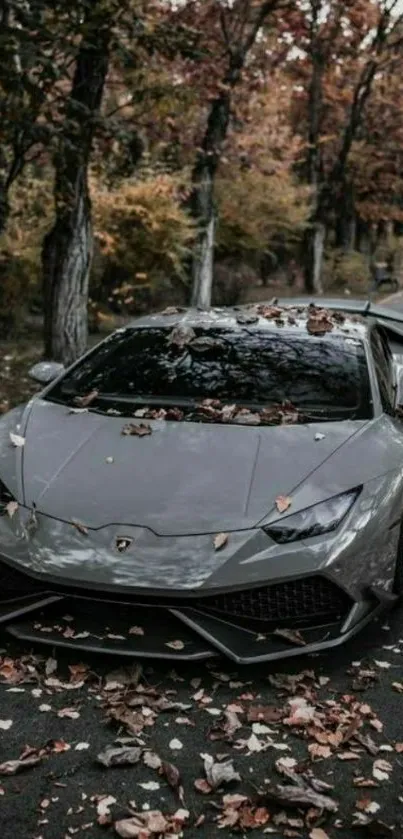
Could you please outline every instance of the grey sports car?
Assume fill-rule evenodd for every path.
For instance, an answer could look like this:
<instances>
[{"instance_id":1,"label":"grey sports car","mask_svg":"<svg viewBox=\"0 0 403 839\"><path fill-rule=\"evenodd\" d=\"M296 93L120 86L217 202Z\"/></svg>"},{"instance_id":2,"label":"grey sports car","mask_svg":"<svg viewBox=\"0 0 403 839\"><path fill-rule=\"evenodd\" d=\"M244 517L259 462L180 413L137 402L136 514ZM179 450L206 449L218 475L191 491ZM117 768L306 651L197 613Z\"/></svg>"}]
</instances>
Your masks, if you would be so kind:
<instances>
[{"instance_id":1,"label":"grey sports car","mask_svg":"<svg viewBox=\"0 0 403 839\"><path fill-rule=\"evenodd\" d=\"M47 387L26 405L12 410L0 421L0 621L11 635L27 641L141 657L202 660L220 654L245 664L329 648L344 642L403 592L403 423L402 419L403 315L364 302L326 301L318 305L295 301L282 306L275 302L242 308L204 311L169 309L160 314L141 318L107 338L66 371L51 362L38 364L30 373Z\"/></svg>"}]
</instances>

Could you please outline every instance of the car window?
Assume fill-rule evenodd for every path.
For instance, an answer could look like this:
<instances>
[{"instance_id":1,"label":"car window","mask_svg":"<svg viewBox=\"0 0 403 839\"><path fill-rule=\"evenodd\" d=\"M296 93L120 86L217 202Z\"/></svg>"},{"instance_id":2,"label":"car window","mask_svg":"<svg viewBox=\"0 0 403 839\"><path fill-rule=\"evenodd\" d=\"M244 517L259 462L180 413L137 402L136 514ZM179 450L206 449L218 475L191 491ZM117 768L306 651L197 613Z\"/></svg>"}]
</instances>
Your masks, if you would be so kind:
<instances>
[{"instance_id":1,"label":"car window","mask_svg":"<svg viewBox=\"0 0 403 839\"><path fill-rule=\"evenodd\" d=\"M251 328L212 328L195 327L190 338L181 346L173 343L170 329L142 327L116 334L82 362L48 393L48 398L68 402L74 394L84 394L96 389L101 397L131 397L138 400L170 400L172 404L181 399L197 400L215 398L227 403L269 405L290 401L298 408L318 408L364 419L372 415L369 377L364 349L360 340L339 335L313 336L296 331Z\"/></svg>"},{"instance_id":2,"label":"car window","mask_svg":"<svg viewBox=\"0 0 403 839\"><path fill-rule=\"evenodd\" d=\"M389 413L393 410L393 401L394 397L393 382L392 359L390 348L385 335L380 330L374 329L371 335L371 346L381 398L383 409Z\"/></svg>"}]
</instances>

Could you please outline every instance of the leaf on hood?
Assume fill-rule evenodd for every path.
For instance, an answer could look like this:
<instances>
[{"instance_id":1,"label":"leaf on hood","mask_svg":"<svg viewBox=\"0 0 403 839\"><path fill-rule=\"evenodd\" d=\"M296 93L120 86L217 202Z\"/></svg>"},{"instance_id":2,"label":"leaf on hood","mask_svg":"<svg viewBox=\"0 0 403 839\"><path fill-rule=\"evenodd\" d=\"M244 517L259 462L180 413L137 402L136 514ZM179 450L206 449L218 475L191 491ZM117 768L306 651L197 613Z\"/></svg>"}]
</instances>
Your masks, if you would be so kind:
<instances>
[{"instance_id":1,"label":"leaf on hood","mask_svg":"<svg viewBox=\"0 0 403 839\"><path fill-rule=\"evenodd\" d=\"M73 401L75 405L76 405L80 408L86 408L92 404L98 396L100 392L96 389L94 389L87 394L82 396L75 396Z\"/></svg>"},{"instance_id":2,"label":"leaf on hood","mask_svg":"<svg viewBox=\"0 0 403 839\"><path fill-rule=\"evenodd\" d=\"M139 762L141 758L142 750L140 747L136 747L124 746L120 747L112 746L108 746L105 750L99 753L96 758L99 763L108 768L112 766L127 765L133 765Z\"/></svg>"},{"instance_id":3,"label":"leaf on hood","mask_svg":"<svg viewBox=\"0 0 403 839\"><path fill-rule=\"evenodd\" d=\"M17 501L12 500L7 503L5 509L10 519L12 519L16 512L18 511L19 505Z\"/></svg>"},{"instance_id":4,"label":"leaf on hood","mask_svg":"<svg viewBox=\"0 0 403 839\"><path fill-rule=\"evenodd\" d=\"M227 545L229 537L228 533L218 533L214 538L214 547L215 551L219 551L220 550L226 545Z\"/></svg>"},{"instance_id":5,"label":"leaf on hood","mask_svg":"<svg viewBox=\"0 0 403 839\"><path fill-rule=\"evenodd\" d=\"M213 757L208 754L202 754L201 756L204 762L204 768L207 780L212 789L216 789L223 784L225 784L241 780L239 773L235 771L232 759L225 761L221 763L215 762Z\"/></svg>"},{"instance_id":6,"label":"leaf on hood","mask_svg":"<svg viewBox=\"0 0 403 839\"><path fill-rule=\"evenodd\" d=\"M152 434L152 430L151 426L145 423L128 423L123 427L122 431L122 435L127 436L136 436L141 437L148 436Z\"/></svg>"},{"instance_id":7,"label":"leaf on hood","mask_svg":"<svg viewBox=\"0 0 403 839\"><path fill-rule=\"evenodd\" d=\"M11 432L9 433L10 441L14 447L23 447L25 444L25 438L15 433Z\"/></svg>"},{"instance_id":8,"label":"leaf on hood","mask_svg":"<svg viewBox=\"0 0 403 839\"><path fill-rule=\"evenodd\" d=\"M71 524L83 535L88 535L88 527L79 521L74 519L72 519Z\"/></svg>"},{"instance_id":9,"label":"leaf on hood","mask_svg":"<svg viewBox=\"0 0 403 839\"><path fill-rule=\"evenodd\" d=\"M0 764L0 775L13 775L32 767L38 765L42 760L42 756L37 754L28 755L25 759L14 760L10 760Z\"/></svg>"},{"instance_id":10,"label":"leaf on hood","mask_svg":"<svg viewBox=\"0 0 403 839\"><path fill-rule=\"evenodd\" d=\"M297 630L294 631L290 629L284 628L277 628L273 633L274 636L282 638L296 646L305 646L306 642L303 637L301 633Z\"/></svg>"},{"instance_id":11,"label":"leaf on hood","mask_svg":"<svg viewBox=\"0 0 403 839\"><path fill-rule=\"evenodd\" d=\"M287 511L291 505L292 504L292 500L291 498L286 496L281 495L276 498L275 502L277 510L281 514Z\"/></svg>"},{"instance_id":12,"label":"leaf on hood","mask_svg":"<svg viewBox=\"0 0 403 839\"><path fill-rule=\"evenodd\" d=\"M166 642L166 646L174 650L183 650L185 646L184 642L180 640L173 640L175 641Z\"/></svg>"},{"instance_id":13,"label":"leaf on hood","mask_svg":"<svg viewBox=\"0 0 403 839\"><path fill-rule=\"evenodd\" d=\"M70 407L68 411L69 416L70 415L78 415L86 413L88 413L88 408L82 407L83 408L76 407L78 408Z\"/></svg>"}]
</instances>

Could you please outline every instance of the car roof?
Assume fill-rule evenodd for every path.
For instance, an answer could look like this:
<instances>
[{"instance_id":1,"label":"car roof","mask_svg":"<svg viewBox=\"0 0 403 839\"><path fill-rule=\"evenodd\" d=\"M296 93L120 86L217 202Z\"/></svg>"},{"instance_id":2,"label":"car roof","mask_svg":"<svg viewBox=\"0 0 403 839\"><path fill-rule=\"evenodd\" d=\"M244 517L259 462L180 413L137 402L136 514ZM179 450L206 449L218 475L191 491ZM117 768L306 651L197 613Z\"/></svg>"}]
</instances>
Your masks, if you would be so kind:
<instances>
[{"instance_id":1,"label":"car roof","mask_svg":"<svg viewBox=\"0 0 403 839\"><path fill-rule=\"evenodd\" d=\"M326 335L344 335L354 333L355 337L363 337L368 331L370 324L360 313L348 313L341 307L327 307L325 301L313 305L310 301L293 299L285 301L271 301L232 307L212 307L208 309L169 307L163 311L139 317L129 323L127 328L148 328L203 327L207 329L215 327L239 330L243 327L276 331L289 331L307 334L307 326L309 318L324 311L332 324L332 328ZM338 311L343 315L344 319L337 318Z\"/></svg>"}]
</instances>

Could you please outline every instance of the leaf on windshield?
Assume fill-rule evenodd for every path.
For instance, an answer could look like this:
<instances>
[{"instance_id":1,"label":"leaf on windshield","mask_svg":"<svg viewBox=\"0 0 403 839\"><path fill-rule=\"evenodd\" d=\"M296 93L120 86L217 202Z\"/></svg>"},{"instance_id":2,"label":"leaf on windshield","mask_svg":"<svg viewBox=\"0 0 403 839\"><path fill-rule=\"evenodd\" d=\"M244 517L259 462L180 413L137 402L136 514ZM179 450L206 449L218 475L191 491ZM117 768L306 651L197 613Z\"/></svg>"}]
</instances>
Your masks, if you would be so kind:
<instances>
[{"instance_id":1,"label":"leaf on windshield","mask_svg":"<svg viewBox=\"0 0 403 839\"><path fill-rule=\"evenodd\" d=\"M75 396L73 402L80 408L86 408L93 403L98 396L100 391L94 389L86 395L80 396Z\"/></svg>"},{"instance_id":2,"label":"leaf on windshield","mask_svg":"<svg viewBox=\"0 0 403 839\"><path fill-rule=\"evenodd\" d=\"M122 431L122 435L127 436L135 436L142 437L147 436L152 434L152 428L148 424L142 423L137 424L133 423L129 423L123 427Z\"/></svg>"},{"instance_id":3,"label":"leaf on windshield","mask_svg":"<svg viewBox=\"0 0 403 839\"><path fill-rule=\"evenodd\" d=\"M167 342L170 345L174 345L182 348L188 345L192 341L196 338L196 334L192 328L187 326L179 325L173 329L171 333L168 335Z\"/></svg>"},{"instance_id":4,"label":"leaf on windshield","mask_svg":"<svg viewBox=\"0 0 403 839\"><path fill-rule=\"evenodd\" d=\"M277 510L281 514L287 511L291 505L292 504L292 500L291 498L286 496L281 495L276 498L275 502Z\"/></svg>"},{"instance_id":5,"label":"leaf on windshield","mask_svg":"<svg viewBox=\"0 0 403 839\"><path fill-rule=\"evenodd\" d=\"M88 535L88 528L83 524L80 521L73 519L71 523L82 535Z\"/></svg>"},{"instance_id":6,"label":"leaf on windshield","mask_svg":"<svg viewBox=\"0 0 403 839\"><path fill-rule=\"evenodd\" d=\"M222 549L228 542L229 537L228 533L218 533L214 538L214 547L215 551L218 551Z\"/></svg>"}]
</instances>

